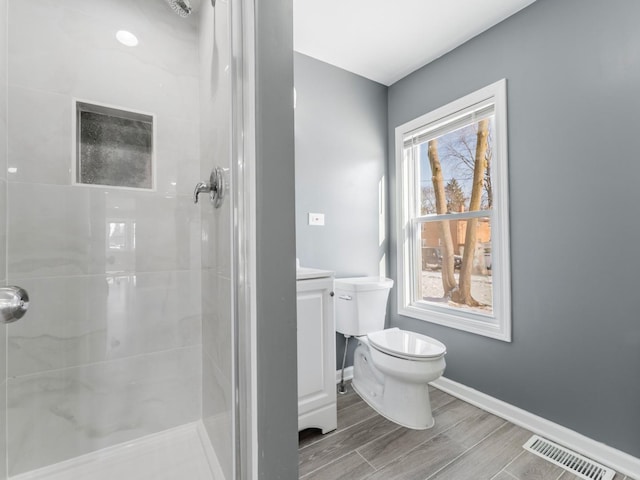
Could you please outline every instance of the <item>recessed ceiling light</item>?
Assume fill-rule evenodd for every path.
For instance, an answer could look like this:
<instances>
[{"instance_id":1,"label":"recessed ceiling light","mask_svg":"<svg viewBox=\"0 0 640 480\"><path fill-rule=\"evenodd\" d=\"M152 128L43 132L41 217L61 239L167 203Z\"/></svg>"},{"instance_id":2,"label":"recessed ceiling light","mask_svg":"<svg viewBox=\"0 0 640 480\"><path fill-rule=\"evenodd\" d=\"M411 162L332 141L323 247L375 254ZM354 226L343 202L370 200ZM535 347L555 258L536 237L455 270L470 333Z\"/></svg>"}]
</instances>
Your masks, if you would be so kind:
<instances>
[{"instance_id":1,"label":"recessed ceiling light","mask_svg":"<svg viewBox=\"0 0 640 480\"><path fill-rule=\"evenodd\" d=\"M9 167L8 169L8 173L17 173L17 167Z\"/></svg>"},{"instance_id":2,"label":"recessed ceiling light","mask_svg":"<svg viewBox=\"0 0 640 480\"><path fill-rule=\"evenodd\" d=\"M116 33L116 37L119 42L126 46L132 47L137 46L139 42L136 36L132 33L125 30L121 30Z\"/></svg>"}]
</instances>

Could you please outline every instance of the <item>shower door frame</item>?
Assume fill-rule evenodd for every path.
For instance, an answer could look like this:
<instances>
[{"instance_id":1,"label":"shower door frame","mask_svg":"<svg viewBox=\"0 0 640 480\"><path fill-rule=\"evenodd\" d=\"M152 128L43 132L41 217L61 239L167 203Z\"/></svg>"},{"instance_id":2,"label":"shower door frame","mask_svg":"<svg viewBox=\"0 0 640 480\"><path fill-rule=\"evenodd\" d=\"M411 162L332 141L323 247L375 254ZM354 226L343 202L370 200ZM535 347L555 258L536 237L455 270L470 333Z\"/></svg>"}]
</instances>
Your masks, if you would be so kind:
<instances>
[{"instance_id":1,"label":"shower door frame","mask_svg":"<svg viewBox=\"0 0 640 480\"><path fill-rule=\"evenodd\" d=\"M230 17L232 72L231 143L231 165L233 213L233 245L232 272L234 284L233 294L234 362L234 395L233 399L234 417L234 480L258 480L257 411L256 319L257 315L256 280L256 172L255 53L255 6L252 0L230 0Z\"/></svg>"}]
</instances>

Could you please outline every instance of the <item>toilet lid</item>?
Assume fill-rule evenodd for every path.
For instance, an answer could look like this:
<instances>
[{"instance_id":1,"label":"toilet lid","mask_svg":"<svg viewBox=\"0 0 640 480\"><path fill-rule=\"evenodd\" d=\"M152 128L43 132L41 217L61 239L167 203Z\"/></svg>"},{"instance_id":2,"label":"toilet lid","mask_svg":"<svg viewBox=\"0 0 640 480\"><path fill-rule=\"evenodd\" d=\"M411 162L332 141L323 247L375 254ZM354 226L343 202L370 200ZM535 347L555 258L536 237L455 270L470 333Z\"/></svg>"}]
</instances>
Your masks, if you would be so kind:
<instances>
[{"instance_id":1,"label":"toilet lid","mask_svg":"<svg viewBox=\"0 0 640 480\"><path fill-rule=\"evenodd\" d=\"M439 357L446 353L446 348L444 344L430 337L413 332L406 331L395 328L369 333L367 337L371 345L380 350L391 355L413 359L427 359Z\"/></svg>"}]
</instances>

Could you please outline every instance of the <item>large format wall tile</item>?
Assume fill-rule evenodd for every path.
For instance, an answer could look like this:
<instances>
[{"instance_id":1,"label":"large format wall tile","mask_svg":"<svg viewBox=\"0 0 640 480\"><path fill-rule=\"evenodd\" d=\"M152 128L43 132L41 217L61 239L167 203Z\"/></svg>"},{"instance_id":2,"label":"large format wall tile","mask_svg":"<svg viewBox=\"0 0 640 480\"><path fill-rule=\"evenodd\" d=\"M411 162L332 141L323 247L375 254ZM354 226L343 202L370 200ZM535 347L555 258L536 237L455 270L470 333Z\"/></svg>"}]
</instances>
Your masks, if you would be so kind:
<instances>
[{"instance_id":1,"label":"large format wall tile","mask_svg":"<svg viewBox=\"0 0 640 480\"><path fill-rule=\"evenodd\" d=\"M72 103L71 96L11 86L9 90L9 110L11 114L9 120L9 166L16 170L9 174L9 181L23 181L33 183L46 183L67 184L71 183L72 151Z\"/></svg>"},{"instance_id":2,"label":"large format wall tile","mask_svg":"<svg viewBox=\"0 0 640 480\"><path fill-rule=\"evenodd\" d=\"M133 3L128 0L110 0L106 1L96 0L89 2L85 0L66 0L62 6L57 0L31 0L34 9L50 13L63 7L72 11L87 15L108 24L119 24L138 31L151 34L160 43L157 49L150 51L154 54L155 62L164 66L169 70L178 71L182 65L181 59L172 58L178 53L188 55L193 46L197 32L198 17L195 15L185 18L178 19L173 11L167 8L165 3L154 0L137 0ZM165 47L169 52L162 51ZM197 50L190 53L197 54Z\"/></svg>"},{"instance_id":3,"label":"large format wall tile","mask_svg":"<svg viewBox=\"0 0 640 480\"><path fill-rule=\"evenodd\" d=\"M0 73L0 168L0 180L5 180L7 177L7 159L8 129L7 106L7 90L6 77ZM0 71L6 71L6 63L3 58L3 56L0 52ZM0 41L0 51L2 48L2 41ZM2 20L0 16L0 28ZM0 3L0 9L3 7Z\"/></svg>"},{"instance_id":4,"label":"large format wall tile","mask_svg":"<svg viewBox=\"0 0 640 480\"><path fill-rule=\"evenodd\" d=\"M197 420L201 412L201 347L190 347L125 359L15 378L8 381L8 435L9 473L13 475L57 462L145 435Z\"/></svg>"},{"instance_id":5,"label":"large format wall tile","mask_svg":"<svg viewBox=\"0 0 640 480\"><path fill-rule=\"evenodd\" d=\"M205 235L206 243L202 250L202 264L203 268L211 269L220 275L229 278L231 277L232 241L231 231L232 227L232 213L231 200L227 191L227 197L221 207L216 209L210 204L208 200L202 206L202 230Z\"/></svg>"},{"instance_id":6,"label":"large format wall tile","mask_svg":"<svg viewBox=\"0 0 640 480\"><path fill-rule=\"evenodd\" d=\"M211 358L203 348L203 421L209 438L227 478L232 478L233 453L233 414L232 379L219 369L216 361Z\"/></svg>"},{"instance_id":7,"label":"large format wall tile","mask_svg":"<svg viewBox=\"0 0 640 480\"><path fill-rule=\"evenodd\" d=\"M6 422L7 418L6 411L7 345L7 327L0 324L0 480L6 479L6 463L7 459L6 452ZM0 286L6 285L6 213L7 209L6 200L6 182L3 178L0 182ZM0 151L0 167L4 170L4 165L2 153ZM0 0L0 12L2 12L4 2ZM2 16L0 13L0 25L2 21Z\"/></svg>"},{"instance_id":8,"label":"large format wall tile","mask_svg":"<svg viewBox=\"0 0 640 480\"><path fill-rule=\"evenodd\" d=\"M136 206L136 246L135 267L137 271L147 271L189 269L200 269L200 243L201 235L200 218L198 210L192 201L190 196L179 196L167 198L163 196L158 200L148 197L141 197Z\"/></svg>"},{"instance_id":9,"label":"large format wall tile","mask_svg":"<svg viewBox=\"0 0 640 480\"><path fill-rule=\"evenodd\" d=\"M7 84L8 80L7 75L7 40L6 35L1 35L0 38L0 179L6 179L6 160L7 138ZM0 28L4 33L8 27L7 20L7 0L0 0Z\"/></svg>"},{"instance_id":10,"label":"large format wall tile","mask_svg":"<svg viewBox=\"0 0 640 480\"><path fill-rule=\"evenodd\" d=\"M13 279L29 276L76 274L85 274L92 270L98 270L100 266L105 264L106 258L104 251L98 258L90 258L91 243L101 242L104 248L106 236L105 226L101 226L99 233L89 227L98 220L92 217L92 207L89 202L89 189L52 187L41 185L36 190L25 184L9 183L9 200L11 204L8 214L10 228L8 242L8 276Z\"/></svg>"},{"instance_id":11,"label":"large format wall tile","mask_svg":"<svg viewBox=\"0 0 640 480\"><path fill-rule=\"evenodd\" d=\"M7 471L7 447L6 436L7 414L6 404L7 396L6 398L7 381L0 382L0 425L2 428L2 435L0 435L0 479L5 480Z\"/></svg>"},{"instance_id":12,"label":"large format wall tile","mask_svg":"<svg viewBox=\"0 0 640 480\"><path fill-rule=\"evenodd\" d=\"M32 302L28 315L9 327L8 347L10 360L8 374L12 377L166 350L181 347L199 345L201 340L200 301L200 273L196 271L142 273L127 275L102 276L54 277L22 280L21 285L29 292Z\"/></svg>"},{"instance_id":13,"label":"large format wall tile","mask_svg":"<svg viewBox=\"0 0 640 480\"><path fill-rule=\"evenodd\" d=\"M200 269L200 220L198 211L187 196L168 197L153 193L79 186L71 187L40 185L36 191L21 183L9 183L9 221L12 227L9 231L9 277L12 281L19 278L50 276L196 269ZM123 224L124 234L118 237L109 238L111 226Z\"/></svg>"},{"instance_id":14,"label":"large format wall tile","mask_svg":"<svg viewBox=\"0 0 640 480\"><path fill-rule=\"evenodd\" d=\"M203 12L201 28L200 49L200 82L201 150L211 157L203 156L201 165L203 175L210 167L211 158L215 164L225 168L231 168L231 141L232 125L230 119L232 93L230 49L225 48L229 43L228 6L227 2L223 2L216 8L215 15L211 9Z\"/></svg>"},{"instance_id":15,"label":"large format wall tile","mask_svg":"<svg viewBox=\"0 0 640 480\"><path fill-rule=\"evenodd\" d=\"M74 112L73 96L12 86L9 89L9 107L11 114L9 125L9 166L14 169L9 175L9 181L68 185L72 183L72 164L76 158L76 153L72 140L72 124ZM196 183L200 181L199 156L199 132L190 121L166 114L156 114L155 118L154 157L156 177L155 181L157 192L165 194L191 194ZM131 105L116 105L123 110L132 110ZM0 175L6 174L4 168Z\"/></svg>"},{"instance_id":16,"label":"large format wall tile","mask_svg":"<svg viewBox=\"0 0 640 480\"><path fill-rule=\"evenodd\" d=\"M203 421L209 437L227 477L231 479L233 460L232 440L233 436L233 370L233 350L232 283L230 279L218 276L213 269L203 270L202 288L204 293L209 291L210 295L203 295Z\"/></svg>"},{"instance_id":17,"label":"large format wall tile","mask_svg":"<svg viewBox=\"0 0 640 480\"><path fill-rule=\"evenodd\" d=\"M8 383L10 473L19 473L200 418L202 409L201 308L201 212L191 201L192 187L200 180L199 99L197 15L182 20L165 2L154 0L64 0L9 0L8 69L0 68L0 87L7 70L11 101L9 163L14 169L5 185L4 158L0 158L0 194L8 188L8 277L10 282L24 285L32 295L31 312L20 322L11 326L8 369L12 376ZM73 99L154 115L155 133L156 191L71 185ZM121 28L137 34L141 44L133 50L118 43L113 36Z\"/></svg>"},{"instance_id":18,"label":"large format wall tile","mask_svg":"<svg viewBox=\"0 0 640 480\"><path fill-rule=\"evenodd\" d=\"M226 377L231 378L232 372L233 337L232 294L233 283L230 279L218 276L214 270L209 269L202 272L202 291L209 293L202 296L202 339L203 349L215 363L217 367Z\"/></svg>"},{"instance_id":19,"label":"large format wall tile","mask_svg":"<svg viewBox=\"0 0 640 480\"><path fill-rule=\"evenodd\" d=\"M4 285L6 278L6 214L7 210L6 197L6 180L7 164L6 160L7 142L7 55L6 35L0 35L0 285ZM1 328L0 337L0 480L6 480L6 464L7 460L6 449L6 367L6 328ZM0 0L0 29L5 32L7 27L7 0Z\"/></svg>"},{"instance_id":20,"label":"large format wall tile","mask_svg":"<svg viewBox=\"0 0 640 480\"><path fill-rule=\"evenodd\" d=\"M203 240L202 259L203 311L203 422L227 478L231 478L233 469L233 356L232 272L232 235L233 229L231 199L227 198L221 208L215 209L208 203L201 206ZM231 124L229 114L231 110L231 71L228 45L229 32L226 20L229 16L227 2L218 2L215 13L209 8L204 8L201 20L200 41L201 68L200 75L200 123L201 176L207 176L213 167L220 166L225 170L228 180L231 163Z\"/></svg>"},{"instance_id":21,"label":"large format wall tile","mask_svg":"<svg viewBox=\"0 0 640 480\"><path fill-rule=\"evenodd\" d=\"M157 189L159 193L172 193L192 195L196 182L208 180L209 176L201 177L199 163L200 159L199 130L192 120L186 120L175 117L165 116L158 116L156 129L157 133L156 144L157 179Z\"/></svg>"},{"instance_id":22,"label":"large format wall tile","mask_svg":"<svg viewBox=\"0 0 640 480\"><path fill-rule=\"evenodd\" d=\"M0 284L3 284L6 279L6 244L7 238L6 234L7 198L7 184L4 179L0 179ZM0 152L0 170L4 164L3 160L2 152ZM1 374L4 370L0 370ZM0 375L0 381L2 378Z\"/></svg>"},{"instance_id":23,"label":"large format wall tile","mask_svg":"<svg viewBox=\"0 0 640 480\"><path fill-rule=\"evenodd\" d=\"M25 21L9 22L9 84L34 89L73 95L79 99L123 106L150 113L160 113L192 120L198 112L197 43L195 30L190 22L181 21L164 3L153 0L123 4L119 16L115 10L118 2L90 2L99 9L112 10L110 15L96 16L97 11L85 13L88 7L74 1L76 9L48 0L34 0L29 2L11 1L9 13L11 18ZM139 37L141 43L134 49L121 45L115 38L115 32L121 29L131 30ZM165 17L167 22L157 21Z\"/></svg>"}]
</instances>

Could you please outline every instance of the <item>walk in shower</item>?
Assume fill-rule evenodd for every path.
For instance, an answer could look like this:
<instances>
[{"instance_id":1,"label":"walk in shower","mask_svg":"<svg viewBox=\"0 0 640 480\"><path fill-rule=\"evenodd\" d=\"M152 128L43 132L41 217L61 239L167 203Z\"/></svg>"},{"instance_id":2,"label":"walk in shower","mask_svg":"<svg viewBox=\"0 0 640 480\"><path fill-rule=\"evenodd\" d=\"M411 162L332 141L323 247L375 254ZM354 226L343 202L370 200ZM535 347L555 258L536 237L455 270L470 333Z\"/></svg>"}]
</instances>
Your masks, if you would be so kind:
<instances>
[{"instance_id":1,"label":"walk in shower","mask_svg":"<svg viewBox=\"0 0 640 480\"><path fill-rule=\"evenodd\" d=\"M0 0L0 225L0 280L3 285L17 285L29 292L30 306L26 316L0 330L0 366L2 390L0 397L0 479L147 478L232 479L239 463L241 436L237 426L237 259L232 211L238 211L234 188L234 141L240 134L233 128L234 85L239 75L232 64L231 6L226 0ZM222 201L210 202L206 194L194 205L194 186L208 180L215 167L227 193Z\"/></svg>"}]
</instances>

